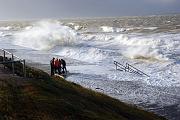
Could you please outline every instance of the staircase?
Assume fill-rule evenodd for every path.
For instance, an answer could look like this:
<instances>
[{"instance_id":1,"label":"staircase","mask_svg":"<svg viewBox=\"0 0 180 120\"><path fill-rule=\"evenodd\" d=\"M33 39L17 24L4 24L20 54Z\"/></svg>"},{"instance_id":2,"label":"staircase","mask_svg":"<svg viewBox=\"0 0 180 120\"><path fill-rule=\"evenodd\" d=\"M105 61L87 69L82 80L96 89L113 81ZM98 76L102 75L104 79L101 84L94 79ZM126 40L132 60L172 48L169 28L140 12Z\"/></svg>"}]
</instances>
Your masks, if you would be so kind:
<instances>
[{"instance_id":1,"label":"staircase","mask_svg":"<svg viewBox=\"0 0 180 120\"><path fill-rule=\"evenodd\" d=\"M115 67L116 65L116 70L127 72L139 75L144 76L150 77L150 76L138 69L131 65L127 63L124 65L116 61L114 61Z\"/></svg>"},{"instance_id":2,"label":"staircase","mask_svg":"<svg viewBox=\"0 0 180 120\"><path fill-rule=\"evenodd\" d=\"M15 66L17 62L22 63L22 70L25 78L26 76L26 71L25 64L25 60L20 58L12 53L9 52L9 51L2 49L0 49L0 64L4 65L4 70L6 66L7 65L11 65L13 76L15 73Z\"/></svg>"}]
</instances>

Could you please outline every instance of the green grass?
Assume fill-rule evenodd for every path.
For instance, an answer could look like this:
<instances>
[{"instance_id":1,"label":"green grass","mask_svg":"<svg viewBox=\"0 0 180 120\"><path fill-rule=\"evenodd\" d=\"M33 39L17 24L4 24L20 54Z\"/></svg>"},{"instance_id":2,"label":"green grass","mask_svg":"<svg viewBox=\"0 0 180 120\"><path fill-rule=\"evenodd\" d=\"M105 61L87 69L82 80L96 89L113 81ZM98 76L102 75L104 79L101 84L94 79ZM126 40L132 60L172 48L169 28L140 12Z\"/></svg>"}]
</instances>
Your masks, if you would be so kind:
<instances>
[{"instance_id":1,"label":"green grass","mask_svg":"<svg viewBox=\"0 0 180 120\"><path fill-rule=\"evenodd\" d=\"M140 109L132 105L128 105L119 101L108 96L82 87L76 84L55 76L51 77L46 73L40 70L29 67L27 67L27 75L30 71L31 77L29 74L28 78L12 77L4 78L3 80L0 76L0 120L44 120L105 120L162 120L166 118L161 117L149 112ZM46 78L44 77L49 76Z\"/></svg>"}]
</instances>

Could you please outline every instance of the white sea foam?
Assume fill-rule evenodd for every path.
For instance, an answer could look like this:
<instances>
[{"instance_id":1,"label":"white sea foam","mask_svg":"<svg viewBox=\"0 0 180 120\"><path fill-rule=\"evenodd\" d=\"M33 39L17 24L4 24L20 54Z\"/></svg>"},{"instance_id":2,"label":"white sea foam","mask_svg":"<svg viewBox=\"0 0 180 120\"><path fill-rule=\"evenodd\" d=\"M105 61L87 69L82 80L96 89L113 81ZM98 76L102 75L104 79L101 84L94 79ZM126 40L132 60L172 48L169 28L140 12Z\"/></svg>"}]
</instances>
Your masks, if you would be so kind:
<instances>
[{"instance_id":1,"label":"white sea foam","mask_svg":"<svg viewBox=\"0 0 180 120\"><path fill-rule=\"evenodd\" d=\"M83 47L79 48L64 48L60 50L61 51L55 54L60 55L66 57L72 58L78 60L90 63L99 62L105 59L106 57L107 59L107 54L103 51L97 48L90 48Z\"/></svg>"},{"instance_id":2,"label":"white sea foam","mask_svg":"<svg viewBox=\"0 0 180 120\"><path fill-rule=\"evenodd\" d=\"M123 28L118 28L106 26L101 26L100 29L104 32L123 32L127 30Z\"/></svg>"},{"instance_id":3,"label":"white sea foam","mask_svg":"<svg viewBox=\"0 0 180 120\"><path fill-rule=\"evenodd\" d=\"M15 34L15 38L14 43L21 46L25 47L29 47L37 50L52 49L57 46L62 46L59 48L60 54L74 59L78 59L86 61L91 61L92 58L96 58L93 60L97 61L105 59L109 54L103 53L101 48L110 49L114 48L119 49L117 52L127 57L132 59L155 60L161 60L165 61L169 60L169 54L174 50L178 51L180 46L179 35L175 35L171 34L167 35L160 34L148 35L149 36L140 35L114 34L92 34L84 35L82 34L78 36L74 30L69 27L61 25L58 21L41 21L29 26L27 26L24 30L19 32ZM67 49L62 52L63 46L77 46L74 50L74 47ZM104 31L110 31L114 32L114 28L104 27ZM82 45L84 47L79 47Z\"/></svg>"},{"instance_id":4,"label":"white sea foam","mask_svg":"<svg viewBox=\"0 0 180 120\"><path fill-rule=\"evenodd\" d=\"M10 32L6 32L2 31L4 32L0 31L0 37L4 37L11 36L13 34Z\"/></svg>"},{"instance_id":5,"label":"white sea foam","mask_svg":"<svg viewBox=\"0 0 180 120\"><path fill-rule=\"evenodd\" d=\"M71 22L66 25L68 26L77 31L77 30L81 30L83 27L83 26L73 23L71 23Z\"/></svg>"},{"instance_id":6,"label":"white sea foam","mask_svg":"<svg viewBox=\"0 0 180 120\"><path fill-rule=\"evenodd\" d=\"M12 29L12 27L10 26L6 26L8 27L0 27L1 32L2 31L6 31Z\"/></svg>"},{"instance_id":7,"label":"white sea foam","mask_svg":"<svg viewBox=\"0 0 180 120\"><path fill-rule=\"evenodd\" d=\"M144 30L142 29L147 30L151 30L152 31L158 29L158 27L129 27L124 29L127 31L140 30Z\"/></svg>"},{"instance_id":8,"label":"white sea foam","mask_svg":"<svg viewBox=\"0 0 180 120\"><path fill-rule=\"evenodd\" d=\"M180 45L180 41L178 40L180 37L180 35L175 35L171 34L167 35L160 34L145 36L131 35L121 34L123 35L113 34L107 35L103 34L99 34L97 35L87 35L83 37L82 38L82 39L88 41L86 42L93 46L95 46L94 45L99 47L108 48L119 49L119 50L115 52L119 52L123 55L129 58L135 59L154 60L159 60L166 61L170 59L169 54L172 54L172 52L176 52L179 51Z\"/></svg>"},{"instance_id":9,"label":"white sea foam","mask_svg":"<svg viewBox=\"0 0 180 120\"><path fill-rule=\"evenodd\" d=\"M152 30L155 30L159 27L146 27L142 29Z\"/></svg>"},{"instance_id":10,"label":"white sea foam","mask_svg":"<svg viewBox=\"0 0 180 120\"><path fill-rule=\"evenodd\" d=\"M74 26L76 24L71 22L67 24L70 25Z\"/></svg>"},{"instance_id":11,"label":"white sea foam","mask_svg":"<svg viewBox=\"0 0 180 120\"><path fill-rule=\"evenodd\" d=\"M25 27L25 30L29 30L33 28L33 26L29 26Z\"/></svg>"},{"instance_id":12,"label":"white sea foam","mask_svg":"<svg viewBox=\"0 0 180 120\"><path fill-rule=\"evenodd\" d=\"M162 46L165 44L160 44L165 40L161 39L157 38L159 37L153 38L152 36L150 37L144 37L146 36L138 37L130 37L122 35L119 36L115 38L119 40L119 44L120 44L127 47L125 49L122 53L123 55L130 58L146 59L150 60L151 59L164 60L168 60L168 59L164 53L163 55L164 50L163 52Z\"/></svg>"},{"instance_id":13,"label":"white sea foam","mask_svg":"<svg viewBox=\"0 0 180 120\"><path fill-rule=\"evenodd\" d=\"M75 43L76 41L76 32L74 31L70 28L66 26L61 25L59 22L55 21L42 21L35 23L31 26L26 27L25 29L15 34L14 37L15 37L14 44L19 45L25 47L27 47L38 50L50 49L56 46L63 45L71 45Z\"/></svg>"},{"instance_id":14,"label":"white sea foam","mask_svg":"<svg viewBox=\"0 0 180 120\"><path fill-rule=\"evenodd\" d=\"M3 36L3 32L0 31L0 36Z\"/></svg>"}]
</instances>

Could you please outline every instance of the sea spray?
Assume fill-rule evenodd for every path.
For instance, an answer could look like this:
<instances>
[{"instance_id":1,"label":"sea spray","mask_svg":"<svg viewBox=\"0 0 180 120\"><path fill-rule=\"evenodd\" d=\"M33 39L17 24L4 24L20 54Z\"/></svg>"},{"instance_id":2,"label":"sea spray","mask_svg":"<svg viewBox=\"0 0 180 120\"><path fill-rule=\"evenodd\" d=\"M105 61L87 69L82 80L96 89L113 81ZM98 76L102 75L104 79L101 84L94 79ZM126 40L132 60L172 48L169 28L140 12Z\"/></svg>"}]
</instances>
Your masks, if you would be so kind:
<instances>
[{"instance_id":1,"label":"sea spray","mask_svg":"<svg viewBox=\"0 0 180 120\"><path fill-rule=\"evenodd\" d=\"M85 62L92 63L96 62L100 62L108 57L108 53L105 53L107 52L100 49L96 48L89 47L91 48L86 47L74 48L76 47L72 48L67 47L62 49L61 48L60 52L57 53L57 55L61 55L62 56L71 58Z\"/></svg>"},{"instance_id":2,"label":"sea spray","mask_svg":"<svg viewBox=\"0 0 180 120\"><path fill-rule=\"evenodd\" d=\"M122 34L116 33L108 34L110 33L82 34L78 34L70 27L62 25L59 21L41 21L25 27L23 30L18 32L14 34L15 40L12 42L17 45L26 47L38 50L47 50L51 49L55 54L67 57L84 61L101 61L107 58L114 59L111 57L112 55L119 56L123 55L128 58L135 59L149 60L150 61L155 60L162 61L166 61L170 59L177 59L170 53L174 52L179 51L180 41L179 42L180 34L162 34L162 33L150 35L146 34ZM52 50L57 49L54 51Z\"/></svg>"},{"instance_id":3,"label":"sea spray","mask_svg":"<svg viewBox=\"0 0 180 120\"><path fill-rule=\"evenodd\" d=\"M100 30L102 30L102 32L125 32L127 30L123 28L118 28L107 26L102 26L101 25Z\"/></svg>"},{"instance_id":4,"label":"sea spray","mask_svg":"<svg viewBox=\"0 0 180 120\"><path fill-rule=\"evenodd\" d=\"M66 26L61 25L61 23L57 21L47 20L46 21L42 21L34 23L32 26L29 26L27 27L23 30L14 34L15 40L14 39L14 44L21 46L30 48L38 50L47 50L52 48L56 46L58 46L73 45L76 41L76 32L70 28Z\"/></svg>"},{"instance_id":5,"label":"sea spray","mask_svg":"<svg viewBox=\"0 0 180 120\"><path fill-rule=\"evenodd\" d=\"M10 26L6 26L8 27L0 27L0 31L7 31L12 29L12 27Z\"/></svg>"},{"instance_id":6,"label":"sea spray","mask_svg":"<svg viewBox=\"0 0 180 120\"><path fill-rule=\"evenodd\" d=\"M104 50L108 48L109 49L117 50L116 51L116 53L132 59L138 59L152 61L156 60L161 61L168 61L171 59L175 59L171 53L172 52L174 52L179 51L180 45L180 40L179 42L180 35L178 34L156 34L150 35L130 34L100 34L102 33L94 35L92 34L81 35L81 39L85 41L86 41L86 45L92 46L96 46L96 47ZM107 53L106 55L105 59L107 57ZM112 53L108 54L109 55Z\"/></svg>"},{"instance_id":7,"label":"sea spray","mask_svg":"<svg viewBox=\"0 0 180 120\"><path fill-rule=\"evenodd\" d=\"M125 48L123 52L122 50L122 53L123 55L132 59L138 59L155 60L161 60L165 61L169 59L168 58L164 53L164 47L167 46L163 44L163 43L165 39L162 39L158 37L148 36L136 36L130 37L124 35L120 35L115 39L119 40L119 44L126 47Z\"/></svg>"}]
</instances>

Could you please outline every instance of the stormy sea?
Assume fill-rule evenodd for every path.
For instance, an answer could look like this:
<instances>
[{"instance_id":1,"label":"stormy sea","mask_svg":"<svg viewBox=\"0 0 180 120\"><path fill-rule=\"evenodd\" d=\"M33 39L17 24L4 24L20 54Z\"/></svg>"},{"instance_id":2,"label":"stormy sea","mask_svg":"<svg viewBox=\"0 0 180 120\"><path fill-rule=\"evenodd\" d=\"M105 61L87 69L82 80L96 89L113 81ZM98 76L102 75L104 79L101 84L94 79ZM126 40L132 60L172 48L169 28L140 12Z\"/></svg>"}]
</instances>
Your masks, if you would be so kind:
<instances>
[{"instance_id":1,"label":"stormy sea","mask_svg":"<svg viewBox=\"0 0 180 120\"><path fill-rule=\"evenodd\" d=\"M165 16L145 16L101 18L87 18L65 19L34 20L20 21L0 21L0 48L5 49L26 60L27 64L34 67L37 67L49 73L50 71L50 60L54 57L62 58L66 60L67 64L67 68L69 72L66 78L68 80L79 84L83 86L103 93L120 100L129 104L133 104L144 109L166 117L171 120L180 120L180 15L167 15ZM114 61L124 64L128 63L150 76L144 76L127 72L121 71L115 69Z\"/></svg>"}]
</instances>

